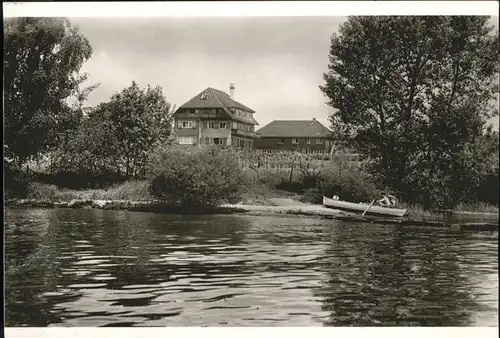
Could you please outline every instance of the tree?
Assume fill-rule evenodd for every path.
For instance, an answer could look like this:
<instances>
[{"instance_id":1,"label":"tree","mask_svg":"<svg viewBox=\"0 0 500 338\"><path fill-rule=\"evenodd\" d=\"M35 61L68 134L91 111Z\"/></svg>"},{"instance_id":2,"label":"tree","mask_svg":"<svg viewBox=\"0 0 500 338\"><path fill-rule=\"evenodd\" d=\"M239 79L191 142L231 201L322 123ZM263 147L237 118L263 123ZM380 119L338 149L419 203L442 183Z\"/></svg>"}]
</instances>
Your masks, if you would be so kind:
<instances>
[{"instance_id":1,"label":"tree","mask_svg":"<svg viewBox=\"0 0 500 338\"><path fill-rule=\"evenodd\" d=\"M170 104L166 99L160 86L153 88L148 85L146 89L141 89L135 81L130 86L113 95L110 101L103 105L101 110L95 112L95 114L103 113L109 121L112 129L110 136L115 140L119 156L118 165L125 170L125 176L135 176L143 173L149 152L156 147L166 142L170 136L172 117Z\"/></svg>"},{"instance_id":2,"label":"tree","mask_svg":"<svg viewBox=\"0 0 500 338\"><path fill-rule=\"evenodd\" d=\"M116 138L113 133L113 128L112 123L103 112L106 110L106 103L102 103L90 111L88 115L83 117L82 122L78 129L71 134L69 139L58 148L53 154L53 169L58 172L68 172L88 174L94 176L105 173L114 172L119 174L119 169L117 166L119 159L119 151Z\"/></svg>"},{"instance_id":3,"label":"tree","mask_svg":"<svg viewBox=\"0 0 500 338\"><path fill-rule=\"evenodd\" d=\"M92 51L90 43L69 20L61 18L17 18L5 20L4 27L4 120L5 126L4 131L6 155L20 163L54 147L60 140L62 133L78 124L80 114L68 105L67 99L76 93L80 86L87 78L86 74L79 74L80 67L91 57Z\"/></svg>"},{"instance_id":4,"label":"tree","mask_svg":"<svg viewBox=\"0 0 500 338\"><path fill-rule=\"evenodd\" d=\"M351 17L341 27L338 35L334 34L331 39L329 71L324 74L325 84L319 87L329 100L328 104L335 109L330 118L332 125L337 137L371 159L373 172L377 174L380 183L402 193L405 198L416 202L417 195L425 199L417 201L429 205L438 204L450 206L461 198L429 198L429 187L439 187L439 194L446 194L445 190L449 188L449 172L464 162L463 153L468 145L482 135L486 121L497 113L490 104L498 91L498 31L494 36L487 17L434 16L430 17Z\"/></svg>"},{"instance_id":5,"label":"tree","mask_svg":"<svg viewBox=\"0 0 500 338\"><path fill-rule=\"evenodd\" d=\"M132 85L113 95L110 100L92 108L87 115L83 117L81 125L61 147L54 154L53 168L57 172L69 172L76 173L100 182L100 177L131 177L144 175L149 154L160 146L167 144L171 131L171 121L172 117L170 105L166 100L160 87L141 89L134 81Z\"/></svg>"}]
</instances>

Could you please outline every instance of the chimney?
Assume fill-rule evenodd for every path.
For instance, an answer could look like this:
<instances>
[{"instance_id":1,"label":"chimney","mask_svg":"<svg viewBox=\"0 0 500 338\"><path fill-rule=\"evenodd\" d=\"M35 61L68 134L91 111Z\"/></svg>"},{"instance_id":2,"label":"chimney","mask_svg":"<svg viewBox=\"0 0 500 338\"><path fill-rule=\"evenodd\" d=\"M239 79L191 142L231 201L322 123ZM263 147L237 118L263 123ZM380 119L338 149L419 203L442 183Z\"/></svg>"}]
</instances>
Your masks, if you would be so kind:
<instances>
[{"instance_id":1,"label":"chimney","mask_svg":"<svg viewBox=\"0 0 500 338\"><path fill-rule=\"evenodd\" d=\"M229 90L230 88L230 96L233 100L234 98L234 94L235 88L234 83L230 83Z\"/></svg>"},{"instance_id":2,"label":"chimney","mask_svg":"<svg viewBox=\"0 0 500 338\"><path fill-rule=\"evenodd\" d=\"M312 118L313 121L316 121L316 118Z\"/></svg>"}]
</instances>

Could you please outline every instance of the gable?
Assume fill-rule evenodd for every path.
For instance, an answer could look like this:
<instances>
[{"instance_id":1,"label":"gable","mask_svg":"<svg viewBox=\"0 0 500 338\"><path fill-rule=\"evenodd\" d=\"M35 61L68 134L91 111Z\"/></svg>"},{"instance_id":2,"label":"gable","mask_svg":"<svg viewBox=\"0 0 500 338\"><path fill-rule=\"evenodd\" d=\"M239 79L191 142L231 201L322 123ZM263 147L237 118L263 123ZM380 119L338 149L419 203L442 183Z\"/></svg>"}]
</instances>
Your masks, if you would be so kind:
<instances>
[{"instance_id":1,"label":"gable","mask_svg":"<svg viewBox=\"0 0 500 338\"><path fill-rule=\"evenodd\" d=\"M255 111L234 100L226 93L220 90L208 87L208 88L198 94L180 107L173 116L179 116L183 113L188 113L192 109L196 111L196 109L222 109L231 119L245 123L257 125L257 121L253 118L253 114ZM237 116L231 109L238 109L249 113L249 117ZM203 115L197 115L195 116L203 117Z\"/></svg>"}]
</instances>

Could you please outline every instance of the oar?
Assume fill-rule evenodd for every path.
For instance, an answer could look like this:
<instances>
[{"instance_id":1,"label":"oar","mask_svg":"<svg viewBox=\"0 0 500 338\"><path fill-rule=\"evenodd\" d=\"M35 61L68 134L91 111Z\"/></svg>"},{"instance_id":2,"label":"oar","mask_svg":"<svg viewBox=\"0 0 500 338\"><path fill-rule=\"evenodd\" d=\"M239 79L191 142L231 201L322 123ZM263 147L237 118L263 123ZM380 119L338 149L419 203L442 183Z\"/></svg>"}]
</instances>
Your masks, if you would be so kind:
<instances>
[{"instance_id":1,"label":"oar","mask_svg":"<svg viewBox=\"0 0 500 338\"><path fill-rule=\"evenodd\" d=\"M365 214L375 201L375 199L373 200L372 201L366 209L362 214L363 217Z\"/></svg>"}]
</instances>

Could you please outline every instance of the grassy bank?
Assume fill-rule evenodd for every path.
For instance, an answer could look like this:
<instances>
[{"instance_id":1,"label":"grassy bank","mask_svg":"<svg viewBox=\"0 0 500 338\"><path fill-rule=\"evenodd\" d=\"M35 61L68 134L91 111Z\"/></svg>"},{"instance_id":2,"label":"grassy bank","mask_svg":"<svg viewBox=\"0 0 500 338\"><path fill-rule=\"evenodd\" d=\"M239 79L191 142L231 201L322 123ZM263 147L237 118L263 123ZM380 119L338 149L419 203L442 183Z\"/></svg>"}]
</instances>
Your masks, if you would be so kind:
<instances>
[{"instance_id":1,"label":"grassy bank","mask_svg":"<svg viewBox=\"0 0 500 338\"><path fill-rule=\"evenodd\" d=\"M60 202L69 201L74 199L85 200L120 200L143 201L150 201L155 200L149 191L149 183L146 181L128 181L121 184L116 185L106 189L97 189L75 190L64 188L58 188L58 186L34 182L29 184L27 196L28 199L42 200L56 202Z\"/></svg>"},{"instance_id":2,"label":"grassy bank","mask_svg":"<svg viewBox=\"0 0 500 338\"><path fill-rule=\"evenodd\" d=\"M73 200L118 200L141 201L152 201L157 200L150 194L149 187L149 182L144 180L139 181L128 181L121 184L118 184L106 189L94 189L76 190L65 188L58 188L58 186L35 182L29 184L28 188L27 199L39 200L55 202L65 202ZM300 198L295 194L280 190L272 189L263 184L259 184L242 192L240 200L236 201L242 204L253 205L272 205L271 198Z\"/></svg>"},{"instance_id":3,"label":"grassy bank","mask_svg":"<svg viewBox=\"0 0 500 338\"><path fill-rule=\"evenodd\" d=\"M239 153L231 149L193 149L189 151L176 147L168 147L156 149L147 165L147 169L140 180L113 180L113 176L106 179L105 173L67 172L40 173L35 171L30 175L25 175L23 170L14 168L6 174L7 200L14 197L48 201L99 200L160 201L165 204L174 205L181 205L185 208L212 206L239 203L249 205L275 206L272 199L279 198L294 199L303 203L321 205L323 196L337 195L342 200L358 203L366 203L379 198L383 192L395 195L399 201L398 206L409 209L409 215L416 217L431 217L435 214L440 214L449 206L455 205L442 202L430 204L425 202L432 200L433 191L413 189L413 196L407 198L404 192L384 186L380 178L376 178L366 165L340 158L324 161L319 165L310 158L297 154L263 155L257 152ZM470 203L457 205L452 209L457 211L498 213L498 206L482 202ZM485 201L470 193L469 200Z\"/></svg>"},{"instance_id":4,"label":"grassy bank","mask_svg":"<svg viewBox=\"0 0 500 338\"><path fill-rule=\"evenodd\" d=\"M477 202L479 203L464 203L460 204L453 210L457 211L477 212L486 213L499 213L499 208L500 207L481 202Z\"/></svg>"},{"instance_id":5,"label":"grassy bank","mask_svg":"<svg viewBox=\"0 0 500 338\"><path fill-rule=\"evenodd\" d=\"M68 202L72 200L114 200L141 201L155 201L155 198L150 194L148 181L130 181L116 185L106 189L73 190L65 188L59 188L55 186L41 183L29 183L27 199L55 202ZM276 198L287 198L304 202L305 200L303 195L272 188L264 184L256 184L242 192L240 200L238 202L245 205L266 206L272 206L276 205L270 200ZM482 203L470 203L457 206L453 211L460 211L484 213L499 213L498 207ZM411 218L422 218L435 216L439 212L426 211L422 207L413 205L405 205L404 203L400 206L408 208L408 212L407 216Z\"/></svg>"}]
</instances>

